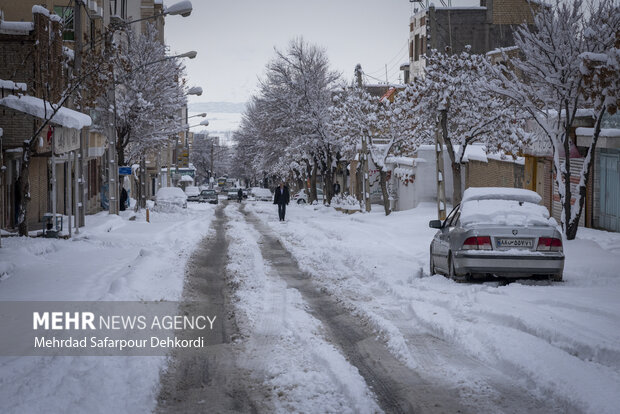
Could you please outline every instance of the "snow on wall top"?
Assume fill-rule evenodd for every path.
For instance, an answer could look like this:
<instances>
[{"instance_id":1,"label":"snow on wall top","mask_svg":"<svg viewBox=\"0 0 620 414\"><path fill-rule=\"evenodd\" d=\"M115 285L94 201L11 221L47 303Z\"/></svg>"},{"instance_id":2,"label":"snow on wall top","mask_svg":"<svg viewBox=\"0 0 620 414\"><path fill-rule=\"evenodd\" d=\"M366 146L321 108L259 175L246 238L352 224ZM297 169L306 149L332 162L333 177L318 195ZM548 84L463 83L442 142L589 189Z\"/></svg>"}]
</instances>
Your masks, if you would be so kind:
<instances>
[{"instance_id":1,"label":"snow on wall top","mask_svg":"<svg viewBox=\"0 0 620 414\"><path fill-rule=\"evenodd\" d=\"M508 47L502 47L494 49L486 53L487 56L500 53L507 52L519 49L519 47L517 46L512 46Z\"/></svg>"},{"instance_id":2,"label":"snow on wall top","mask_svg":"<svg viewBox=\"0 0 620 414\"><path fill-rule=\"evenodd\" d=\"M410 166L414 166L419 160L411 157L406 157L402 156L398 157L394 156L389 156L385 159L386 164L397 164Z\"/></svg>"},{"instance_id":3,"label":"snow on wall top","mask_svg":"<svg viewBox=\"0 0 620 414\"><path fill-rule=\"evenodd\" d=\"M34 22L17 22L0 20L0 34L17 35L27 35L34 30Z\"/></svg>"},{"instance_id":4,"label":"snow on wall top","mask_svg":"<svg viewBox=\"0 0 620 414\"><path fill-rule=\"evenodd\" d=\"M63 21L61 17L55 14L51 14L48 9L42 6L38 5L34 5L32 8L32 13L35 14L42 14L49 18L50 20L55 21L59 23L63 23Z\"/></svg>"},{"instance_id":5,"label":"snow on wall top","mask_svg":"<svg viewBox=\"0 0 620 414\"><path fill-rule=\"evenodd\" d=\"M48 17L50 16L50 12L45 7L38 5L34 5L32 8L32 13L35 14L43 14Z\"/></svg>"},{"instance_id":6,"label":"snow on wall top","mask_svg":"<svg viewBox=\"0 0 620 414\"><path fill-rule=\"evenodd\" d=\"M28 86L24 83L18 83L8 80L4 80L0 79L0 88L3 89L11 90L26 91L27 87Z\"/></svg>"},{"instance_id":7,"label":"snow on wall top","mask_svg":"<svg viewBox=\"0 0 620 414\"><path fill-rule=\"evenodd\" d=\"M605 137L620 137L620 129L610 128L603 128L600 132L600 136ZM575 132L577 136L583 136L592 137L594 134L594 128L578 127Z\"/></svg>"},{"instance_id":8,"label":"snow on wall top","mask_svg":"<svg viewBox=\"0 0 620 414\"><path fill-rule=\"evenodd\" d=\"M546 207L537 204L507 199L476 199L463 202L461 210L460 219L462 225L479 224L492 224L516 226L539 225L548 225L552 224L549 219L549 213Z\"/></svg>"},{"instance_id":9,"label":"snow on wall top","mask_svg":"<svg viewBox=\"0 0 620 414\"><path fill-rule=\"evenodd\" d=\"M36 97L26 95L22 96L10 95L0 100L0 105L43 119L50 116L53 111L52 105L48 102ZM90 116L64 107L61 107L50 121L67 128L80 129L91 125L92 123Z\"/></svg>"}]
</instances>

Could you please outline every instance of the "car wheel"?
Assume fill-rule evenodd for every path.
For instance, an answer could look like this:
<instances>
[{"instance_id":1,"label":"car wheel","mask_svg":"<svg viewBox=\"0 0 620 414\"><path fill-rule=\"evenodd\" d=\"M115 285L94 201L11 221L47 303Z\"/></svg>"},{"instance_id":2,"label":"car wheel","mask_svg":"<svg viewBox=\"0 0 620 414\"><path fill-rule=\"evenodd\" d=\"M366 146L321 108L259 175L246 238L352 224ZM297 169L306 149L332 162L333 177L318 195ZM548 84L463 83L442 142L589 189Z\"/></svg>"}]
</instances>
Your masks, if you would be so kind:
<instances>
[{"instance_id":1,"label":"car wheel","mask_svg":"<svg viewBox=\"0 0 620 414\"><path fill-rule=\"evenodd\" d=\"M461 276L456 275L455 269L454 267L453 258L451 253L450 251L449 256L448 263L449 273L448 275L450 279L455 280L455 281L460 283L467 282L471 281L471 276L468 274Z\"/></svg>"},{"instance_id":2,"label":"car wheel","mask_svg":"<svg viewBox=\"0 0 620 414\"><path fill-rule=\"evenodd\" d=\"M299 199L297 202L297 204L306 204L306 201L303 199Z\"/></svg>"},{"instance_id":3,"label":"car wheel","mask_svg":"<svg viewBox=\"0 0 620 414\"><path fill-rule=\"evenodd\" d=\"M430 275L432 276L437 273L436 272L434 264L432 246L430 249L430 256L429 260L430 268Z\"/></svg>"},{"instance_id":4,"label":"car wheel","mask_svg":"<svg viewBox=\"0 0 620 414\"><path fill-rule=\"evenodd\" d=\"M554 274L550 275L549 279L552 281L557 282L561 282L563 279L563 273L557 273L559 274Z\"/></svg>"}]
</instances>

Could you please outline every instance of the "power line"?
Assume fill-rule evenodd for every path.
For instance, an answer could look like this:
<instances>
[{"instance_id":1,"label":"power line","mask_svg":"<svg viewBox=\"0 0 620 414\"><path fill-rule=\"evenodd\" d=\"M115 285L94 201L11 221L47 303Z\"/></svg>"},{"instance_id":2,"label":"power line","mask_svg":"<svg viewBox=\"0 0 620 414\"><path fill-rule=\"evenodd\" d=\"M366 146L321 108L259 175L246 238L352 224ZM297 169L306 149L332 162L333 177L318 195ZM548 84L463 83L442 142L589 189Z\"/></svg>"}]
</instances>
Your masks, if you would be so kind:
<instances>
[{"instance_id":1,"label":"power line","mask_svg":"<svg viewBox=\"0 0 620 414\"><path fill-rule=\"evenodd\" d=\"M386 65L390 65L393 63L395 59L399 58L402 54L403 50L408 46L408 39L405 43L399 50L394 57L387 62ZM385 70L385 66L377 70L369 71L369 73L374 74L376 74Z\"/></svg>"}]
</instances>

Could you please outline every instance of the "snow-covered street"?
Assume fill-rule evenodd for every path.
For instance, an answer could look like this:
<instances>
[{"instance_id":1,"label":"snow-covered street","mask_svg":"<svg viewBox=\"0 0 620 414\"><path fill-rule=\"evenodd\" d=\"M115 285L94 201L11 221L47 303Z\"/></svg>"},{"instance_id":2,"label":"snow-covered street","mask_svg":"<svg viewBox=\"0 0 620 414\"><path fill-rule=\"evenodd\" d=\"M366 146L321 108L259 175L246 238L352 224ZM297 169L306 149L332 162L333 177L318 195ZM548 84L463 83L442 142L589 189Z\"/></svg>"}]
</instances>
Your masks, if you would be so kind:
<instances>
[{"instance_id":1,"label":"snow-covered street","mask_svg":"<svg viewBox=\"0 0 620 414\"><path fill-rule=\"evenodd\" d=\"M0 301L175 301L181 298L187 259L201 238L208 234L214 209L210 204L199 204L184 212L172 213L151 212L150 223L146 223L144 211L137 214L135 220L129 220L135 213L127 211L116 217L105 212L88 217L87 225L79 235L70 240L34 238L3 238L0 253ZM155 407L160 371L166 364L166 357L0 357L0 411L15 413L73 412L109 413L149 412Z\"/></svg>"},{"instance_id":2,"label":"snow-covered street","mask_svg":"<svg viewBox=\"0 0 620 414\"><path fill-rule=\"evenodd\" d=\"M123 301L196 299L193 280L209 273L205 283L221 285L230 328L225 338L207 346L192 364L205 371L183 377L194 394L182 407L196 412L206 410L276 412L474 412L478 413L561 412L612 413L620 406L620 280L617 272L620 235L581 228L576 241L565 241L566 262L565 282L459 283L428 272L428 249L434 230L427 227L436 210L429 204L404 212L345 215L327 207L290 205L285 223L278 222L276 207L270 203L246 202L221 205L195 204L177 213L151 212L151 223L146 223L144 214L124 213L120 218L103 213L89 218L88 226L73 240L6 238L0 251L0 299L5 300L90 300ZM179 360L162 357L3 357L0 361L0 398L3 412L163 412L162 394L174 389L179 376L168 376L165 389L160 385L169 364L178 365ZM226 250L219 265L207 251L217 245L217 255ZM192 261L203 260L203 270Z\"/></svg>"}]
</instances>

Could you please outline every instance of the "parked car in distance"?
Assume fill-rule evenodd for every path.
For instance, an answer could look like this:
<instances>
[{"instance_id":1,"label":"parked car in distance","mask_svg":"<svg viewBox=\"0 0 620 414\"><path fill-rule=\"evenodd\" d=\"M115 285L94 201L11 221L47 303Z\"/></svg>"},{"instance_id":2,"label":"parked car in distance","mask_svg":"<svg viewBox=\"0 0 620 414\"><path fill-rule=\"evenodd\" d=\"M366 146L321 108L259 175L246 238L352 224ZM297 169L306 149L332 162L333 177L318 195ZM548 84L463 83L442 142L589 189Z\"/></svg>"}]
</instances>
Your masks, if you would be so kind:
<instances>
[{"instance_id":1,"label":"parked car in distance","mask_svg":"<svg viewBox=\"0 0 620 414\"><path fill-rule=\"evenodd\" d=\"M556 281L562 281L564 262L562 236L556 227L557 223L550 216L546 207L539 205L541 198L536 192L522 189L490 187L468 188L464 193L461 204L456 206L444 221L430 220L429 227L438 229L430 245L430 274L440 273L456 280L466 281L479 277L488 277L519 278L537 276L544 276Z\"/></svg>"},{"instance_id":2,"label":"parked car in distance","mask_svg":"<svg viewBox=\"0 0 620 414\"><path fill-rule=\"evenodd\" d=\"M238 189L234 188L229 188L226 194L227 194L227 199L230 200L236 200L238 196Z\"/></svg>"},{"instance_id":3,"label":"parked car in distance","mask_svg":"<svg viewBox=\"0 0 620 414\"><path fill-rule=\"evenodd\" d=\"M293 197L293 201L297 202L299 204L303 204L307 203L308 199L308 197L305 190L300 190L300 191L296 193ZM317 188L317 201L321 203L323 202L324 198L323 190L321 188Z\"/></svg>"},{"instance_id":4,"label":"parked car in distance","mask_svg":"<svg viewBox=\"0 0 620 414\"><path fill-rule=\"evenodd\" d=\"M189 186L185 188L185 193L187 196L187 201L192 202L199 202L200 200L200 190L198 187L194 186Z\"/></svg>"},{"instance_id":5,"label":"parked car in distance","mask_svg":"<svg viewBox=\"0 0 620 414\"><path fill-rule=\"evenodd\" d=\"M273 195L269 189L268 188L254 187L253 187L251 192L254 197L257 201L273 201Z\"/></svg>"},{"instance_id":6,"label":"parked car in distance","mask_svg":"<svg viewBox=\"0 0 620 414\"><path fill-rule=\"evenodd\" d=\"M157 191L154 204L157 209L164 210L170 210L176 208L187 208L187 196L185 192L180 188L176 187L162 187Z\"/></svg>"},{"instance_id":7,"label":"parked car in distance","mask_svg":"<svg viewBox=\"0 0 620 414\"><path fill-rule=\"evenodd\" d=\"M215 189L204 189L200 194L200 202L206 202L212 204L218 204L218 195Z\"/></svg>"}]
</instances>

